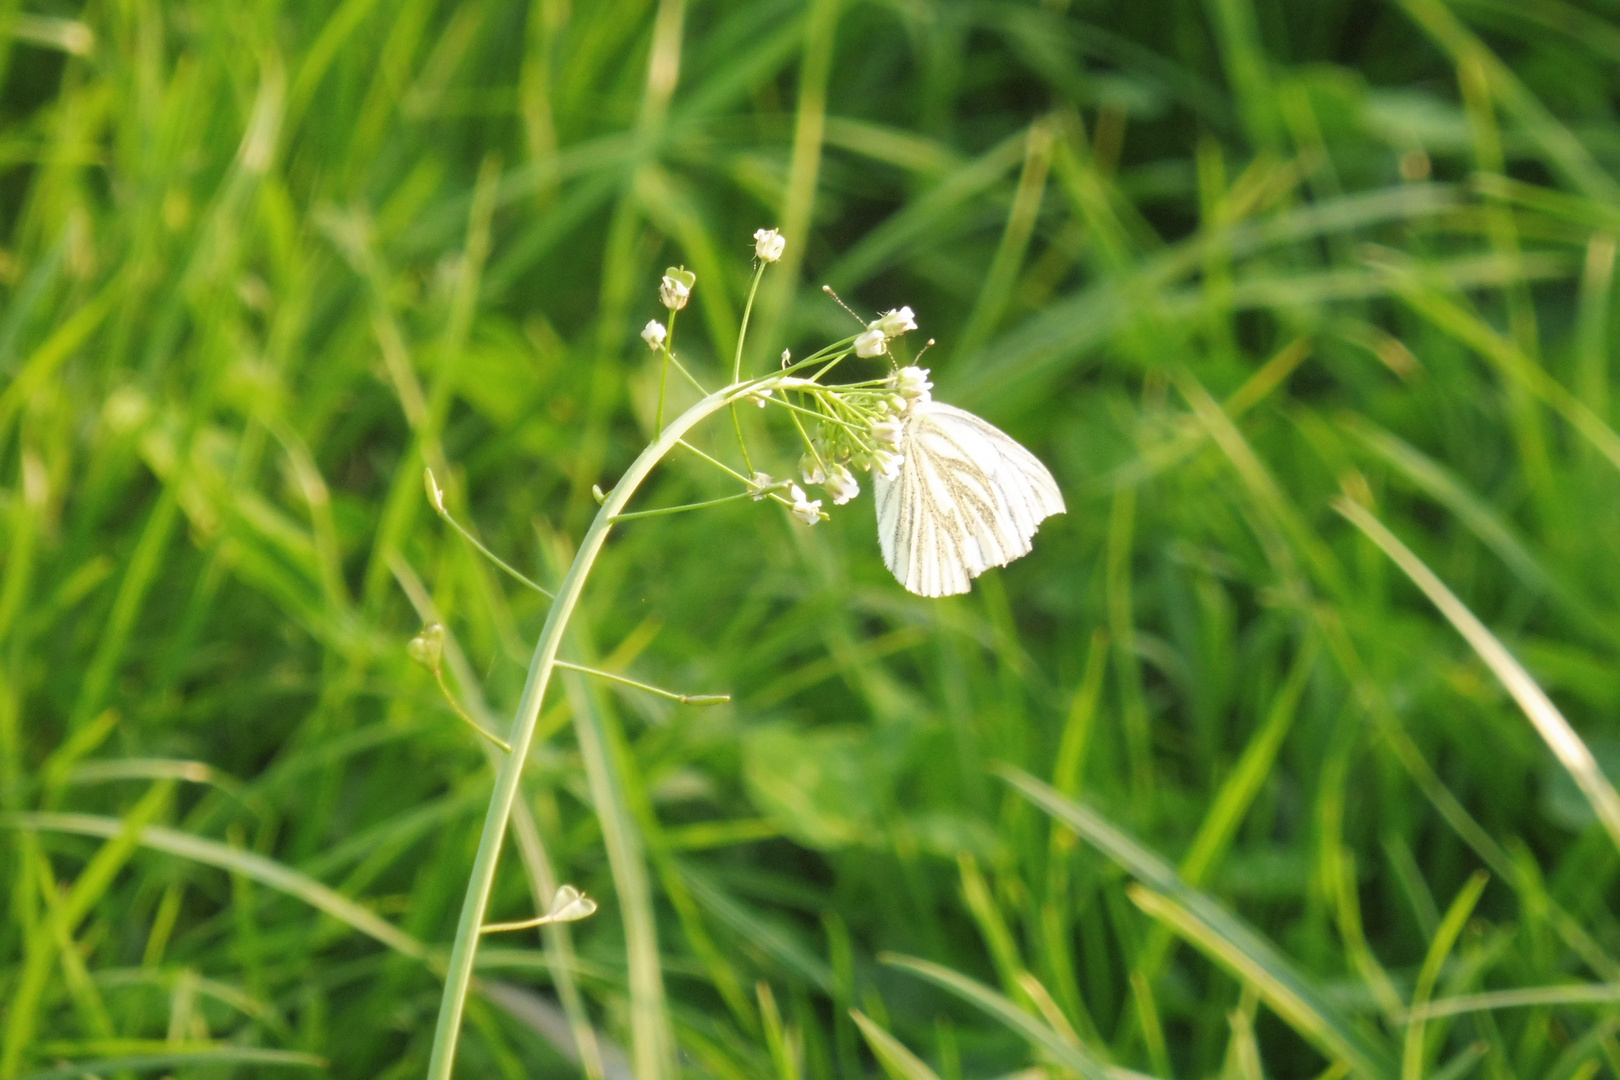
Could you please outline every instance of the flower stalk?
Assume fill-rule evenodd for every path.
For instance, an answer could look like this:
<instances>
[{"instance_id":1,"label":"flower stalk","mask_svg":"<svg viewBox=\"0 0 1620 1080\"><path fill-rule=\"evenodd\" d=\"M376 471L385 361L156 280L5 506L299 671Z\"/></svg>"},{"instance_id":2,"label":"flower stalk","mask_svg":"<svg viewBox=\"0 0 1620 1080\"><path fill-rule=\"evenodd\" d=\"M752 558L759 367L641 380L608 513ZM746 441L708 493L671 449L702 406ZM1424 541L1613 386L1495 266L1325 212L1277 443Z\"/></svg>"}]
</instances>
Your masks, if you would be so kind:
<instances>
[{"instance_id":1,"label":"flower stalk","mask_svg":"<svg viewBox=\"0 0 1620 1080\"><path fill-rule=\"evenodd\" d=\"M777 230L761 230L755 235L757 261L744 310L729 385L709 394L664 426L668 368L672 364L697 385L673 352L676 315L687 305L696 277L682 266L665 271L659 294L668 322L649 321L640 336L662 359L654 437L608 493L592 487L599 509L561 582L534 651L507 743L511 749L500 761L450 953L428 1070L428 1080L451 1080L481 933L539 925L564 918L559 912L572 910L566 897L544 915L516 923L484 924L500 856L547 689L556 669L593 673L692 705L719 704L727 696L681 694L559 660L558 651L593 566L616 522L666 515L743 499L775 501L808 526L827 518L821 499L813 499L792 479L776 480L754 469L735 408L740 401L785 407L807 452L806 484L821 485L835 506L849 502L861 490L848 465L890 473L901 458L893 446L901 430L893 415L928 394L927 372L911 367L888 376L833 387L819 380L852 352L865 356L885 353L888 341L916 327L910 308L894 309L867 325L863 332L827 346L796 362L784 351L780 370L758 379L742 379L741 361L750 315L765 266L780 259L785 242ZM738 494L684 505L629 512L625 508L653 469L678 445L691 451L745 485ZM684 437L698 424L721 409L729 409L747 474L738 472L686 442ZM415 648L425 662L436 666L435 638L424 636ZM443 514L442 497L430 474L426 478L429 497ZM611 863L616 857L609 816L602 818ZM650 909L637 915L642 937L652 933ZM820 428L813 439L799 415L811 417ZM581 744L589 760L588 730L580 728ZM627 935L634 931L631 908L626 907ZM657 1049L648 1050L656 1072ZM482 551L487 549L458 527ZM636 975L631 978L634 1003Z\"/></svg>"},{"instance_id":2,"label":"flower stalk","mask_svg":"<svg viewBox=\"0 0 1620 1080\"><path fill-rule=\"evenodd\" d=\"M570 567L559 588L535 650L509 738L512 752L503 757L495 782L451 950L427 1076L429 1080L450 1080L475 962L477 948L505 835L550 678L557 665L557 652L587 578L615 520L655 466L701 421L735 401L750 386L734 384L707 396L671 422L639 456L607 496L584 537Z\"/></svg>"}]
</instances>

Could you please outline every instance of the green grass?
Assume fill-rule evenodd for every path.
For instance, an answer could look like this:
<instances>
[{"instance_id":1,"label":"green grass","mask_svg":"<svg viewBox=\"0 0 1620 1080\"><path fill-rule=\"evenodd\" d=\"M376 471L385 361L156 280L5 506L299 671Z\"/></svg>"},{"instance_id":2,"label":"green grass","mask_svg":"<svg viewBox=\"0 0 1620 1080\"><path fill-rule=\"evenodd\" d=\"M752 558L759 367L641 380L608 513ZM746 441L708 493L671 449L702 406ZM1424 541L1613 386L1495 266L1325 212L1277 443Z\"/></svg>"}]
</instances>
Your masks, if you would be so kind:
<instances>
[{"instance_id":1,"label":"green grass","mask_svg":"<svg viewBox=\"0 0 1620 1080\"><path fill-rule=\"evenodd\" d=\"M1616 432L1614 274L1620 219L1620 8L1555 0L1064 3L241 2L0 3L0 1070L0 1076L422 1076L496 759L406 649L426 621L445 623L444 678L475 722L506 731L549 603L484 559L433 513L421 481L431 466L455 518L519 571L554 589L598 505L652 434L660 371L638 338L668 264L697 272L680 355L710 389L728 380L757 227L782 226L788 254L761 287L742 371L756 374L852 330L821 284L864 312L913 306L940 397L989 417L1049 462L1069 502L1025 558L949 601L910 597L881 566L867 496L812 530L751 499L616 525L572 623L566 658L728 705L700 709L568 671L544 702L489 915L527 918L565 881L601 901L588 921L484 939L458 1061L460 1077L1117 1077L1620 1078L1620 864L1609 775L1620 774L1620 446ZM717 471L688 454L655 471L633 511L735 494ZM789 472L788 430L744 409L762 469ZM729 420L717 416L695 445L740 468ZM672 376L669 416L698 399Z\"/></svg>"}]
</instances>

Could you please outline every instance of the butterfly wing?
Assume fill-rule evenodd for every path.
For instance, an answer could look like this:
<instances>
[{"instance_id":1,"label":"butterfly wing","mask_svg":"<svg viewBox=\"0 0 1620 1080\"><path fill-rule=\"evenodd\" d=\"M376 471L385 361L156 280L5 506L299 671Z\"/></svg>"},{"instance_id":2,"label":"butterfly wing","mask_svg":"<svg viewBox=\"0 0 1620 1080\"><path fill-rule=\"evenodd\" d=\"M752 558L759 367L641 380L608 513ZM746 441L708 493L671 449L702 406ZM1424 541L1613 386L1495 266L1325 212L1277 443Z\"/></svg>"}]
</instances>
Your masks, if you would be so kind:
<instances>
[{"instance_id":1,"label":"butterfly wing","mask_svg":"<svg viewBox=\"0 0 1620 1080\"><path fill-rule=\"evenodd\" d=\"M945 596L968 591L972 579L990 567L1003 565L1031 551L1031 538L1044 518L1067 509L1054 479L1035 456L1009 436L975 415L937 401L913 405L904 427L901 448L905 460L896 479L873 478L880 546L886 565L907 590L925 596Z\"/></svg>"}]
</instances>

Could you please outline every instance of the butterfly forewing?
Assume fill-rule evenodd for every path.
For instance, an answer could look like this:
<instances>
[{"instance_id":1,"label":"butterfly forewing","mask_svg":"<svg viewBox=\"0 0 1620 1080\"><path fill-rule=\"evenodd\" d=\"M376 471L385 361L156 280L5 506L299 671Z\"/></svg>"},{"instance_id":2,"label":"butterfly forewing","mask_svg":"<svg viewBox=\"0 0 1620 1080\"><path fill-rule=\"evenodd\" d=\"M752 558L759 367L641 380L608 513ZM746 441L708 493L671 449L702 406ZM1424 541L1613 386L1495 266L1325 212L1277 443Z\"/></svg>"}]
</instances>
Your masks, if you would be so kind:
<instances>
[{"instance_id":1,"label":"butterfly forewing","mask_svg":"<svg viewBox=\"0 0 1620 1080\"><path fill-rule=\"evenodd\" d=\"M989 567L1003 565L1027 553L1039 524L1046 516L1065 511L1064 501L1050 472L1033 454L995 427L972 414L939 402L914 403L907 417L900 447L905 459L896 480L874 479L880 546L887 566L907 590L930 597L967 592L973 579Z\"/></svg>"}]
</instances>

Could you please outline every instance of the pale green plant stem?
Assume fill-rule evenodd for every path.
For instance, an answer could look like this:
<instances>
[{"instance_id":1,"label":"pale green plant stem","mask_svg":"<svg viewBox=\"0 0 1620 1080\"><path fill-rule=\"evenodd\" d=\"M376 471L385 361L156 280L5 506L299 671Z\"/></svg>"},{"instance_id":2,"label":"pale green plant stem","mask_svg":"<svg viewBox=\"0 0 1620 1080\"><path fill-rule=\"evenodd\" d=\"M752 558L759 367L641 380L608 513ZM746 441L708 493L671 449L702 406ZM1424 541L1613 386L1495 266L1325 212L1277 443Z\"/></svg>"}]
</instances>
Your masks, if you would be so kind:
<instances>
[{"instance_id":1,"label":"pale green plant stem","mask_svg":"<svg viewBox=\"0 0 1620 1080\"><path fill-rule=\"evenodd\" d=\"M669 359L674 366L691 384L700 394L706 396L709 392L682 363L674 354L670 352Z\"/></svg>"},{"instance_id":2,"label":"pale green plant stem","mask_svg":"<svg viewBox=\"0 0 1620 1080\"><path fill-rule=\"evenodd\" d=\"M854 434L858 434L862 429L837 416L805 408L786 401L777 401L773 403L795 413L800 413L810 416L819 421L823 421L837 424Z\"/></svg>"},{"instance_id":3,"label":"pale green plant stem","mask_svg":"<svg viewBox=\"0 0 1620 1080\"><path fill-rule=\"evenodd\" d=\"M734 384L707 396L673 421L635 460L597 512L559 589L536 647L509 739L513 749L500 764L452 947L428 1071L428 1080L450 1080L480 935L509 818L518 794L520 781L561 640L581 594L586 579L615 519L656 464L697 424L736 399L742 389Z\"/></svg>"},{"instance_id":4,"label":"pale green plant stem","mask_svg":"<svg viewBox=\"0 0 1620 1080\"><path fill-rule=\"evenodd\" d=\"M615 516L614 522L659 516L666 516L691 510L705 508L742 499L751 497L751 493L746 491L737 494L699 502L626 513Z\"/></svg>"},{"instance_id":5,"label":"pale green plant stem","mask_svg":"<svg viewBox=\"0 0 1620 1080\"><path fill-rule=\"evenodd\" d=\"M720 704L731 701L730 694L687 694L671 691L604 670L557 660L552 663L556 667L591 675L636 688L672 700L686 704L707 705Z\"/></svg>"},{"instance_id":6,"label":"pale green plant stem","mask_svg":"<svg viewBox=\"0 0 1620 1080\"><path fill-rule=\"evenodd\" d=\"M743 349L753 306L764 268L766 264L761 260L757 262L746 301L741 323L737 346L734 354L733 383L741 381L740 369Z\"/></svg>"},{"instance_id":7,"label":"pale green plant stem","mask_svg":"<svg viewBox=\"0 0 1620 1080\"><path fill-rule=\"evenodd\" d=\"M451 692L444 679L441 668L436 664L432 666L432 673L444 697L456 715L480 735L487 739L504 751L510 753L512 748L508 742L492 732L488 731L463 708Z\"/></svg>"},{"instance_id":8,"label":"pale green plant stem","mask_svg":"<svg viewBox=\"0 0 1620 1080\"><path fill-rule=\"evenodd\" d=\"M667 377L672 354L676 321L679 309L670 309L668 317L669 321L666 338L662 346L663 360L661 367L659 395L654 429L656 433L662 429L666 399Z\"/></svg>"},{"instance_id":9,"label":"pale green plant stem","mask_svg":"<svg viewBox=\"0 0 1620 1080\"><path fill-rule=\"evenodd\" d=\"M473 534L458 523L443 504L442 497L436 497L431 500L438 515L471 545L503 571L527 587L549 598L554 598L554 593L546 589L498 557L476 538ZM426 472L431 484L432 471L430 467Z\"/></svg>"},{"instance_id":10,"label":"pale green plant stem","mask_svg":"<svg viewBox=\"0 0 1620 1080\"><path fill-rule=\"evenodd\" d=\"M827 466L814 443L805 430L796 413L789 413L801 439L819 468L826 474Z\"/></svg>"},{"instance_id":11,"label":"pale green plant stem","mask_svg":"<svg viewBox=\"0 0 1620 1080\"><path fill-rule=\"evenodd\" d=\"M762 260L756 260L756 266L746 301L736 348L734 355L733 374L733 384L742 381L740 372L743 349L754 302L766 263ZM741 429L740 419L734 402L730 410L733 425L746 468L751 475L754 470Z\"/></svg>"},{"instance_id":12,"label":"pale green plant stem","mask_svg":"<svg viewBox=\"0 0 1620 1080\"><path fill-rule=\"evenodd\" d=\"M679 444L682 448L688 450L707 462L713 465L732 477L746 484L752 482L750 478L742 475L693 445L682 440Z\"/></svg>"}]
</instances>

